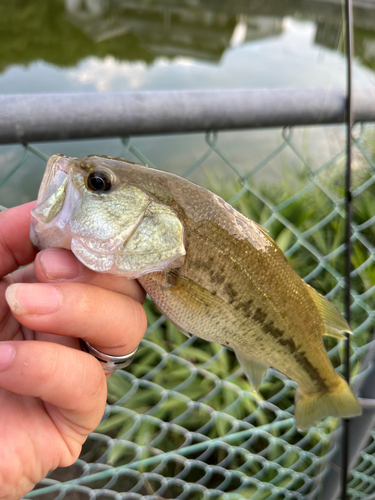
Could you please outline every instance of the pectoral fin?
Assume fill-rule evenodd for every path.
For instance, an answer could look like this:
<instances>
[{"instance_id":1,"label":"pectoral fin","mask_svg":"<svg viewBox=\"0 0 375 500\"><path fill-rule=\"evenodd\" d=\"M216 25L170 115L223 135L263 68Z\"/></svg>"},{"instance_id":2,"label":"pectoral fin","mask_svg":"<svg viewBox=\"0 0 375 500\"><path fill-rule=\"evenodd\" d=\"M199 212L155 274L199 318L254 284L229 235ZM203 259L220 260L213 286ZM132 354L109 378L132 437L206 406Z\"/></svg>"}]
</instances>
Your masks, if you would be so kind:
<instances>
[{"instance_id":1,"label":"pectoral fin","mask_svg":"<svg viewBox=\"0 0 375 500\"><path fill-rule=\"evenodd\" d=\"M337 338L342 339L346 338L343 332L350 334L352 333L349 326L347 322L341 314L328 300L313 289L309 286L309 291L311 296L317 307L321 317L324 323L325 328L323 334L329 336Z\"/></svg>"},{"instance_id":2,"label":"pectoral fin","mask_svg":"<svg viewBox=\"0 0 375 500\"><path fill-rule=\"evenodd\" d=\"M162 273L156 273L142 276L139 280L141 284L150 295L152 290L157 290L162 294L163 300L155 303L159 309L167 318L171 320L182 333L195 335L206 340L230 346L231 334L235 319L231 313L227 304L217 295L215 295L192 280L178 274L178 271L169 270ZM180 313L171 319L169 312L171 311L170 307L163 308L163 304L174 304L174 310Z\"/></svg>"},{"instance_id":3,"label":"pectoral fin","mask_svg":"<svg viewBox=\"0 0 375 500\"><path fill-rule=\"evenodd\" d=\"M239 354L238 352L234 351L239 362L249 380L251 385L255 391L258 391L262 381L269 367L269 366L257 361L249 359Z\"/></svg>"}]
</instances>

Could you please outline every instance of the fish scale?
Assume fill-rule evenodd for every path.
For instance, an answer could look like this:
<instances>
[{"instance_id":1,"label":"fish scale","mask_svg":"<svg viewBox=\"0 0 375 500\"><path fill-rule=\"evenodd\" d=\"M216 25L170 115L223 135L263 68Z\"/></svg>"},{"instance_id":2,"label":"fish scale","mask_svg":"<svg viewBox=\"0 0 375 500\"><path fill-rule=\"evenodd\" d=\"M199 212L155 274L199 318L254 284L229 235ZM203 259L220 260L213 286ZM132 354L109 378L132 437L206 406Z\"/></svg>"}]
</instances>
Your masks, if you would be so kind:
<instances>
[{"instance_id":1,"label":"fish scale","mask_svg":"<svg viewBox=\"0 0 375 500\"><path fill-rule=\"evenodd\" d=\"M38 204L32 212L31 236L34 244L42 248L53 246L71 249L82 262L93 270L123 275L129 278L137 278L162 313L183 332L232 348L256 391L268 367L272 366L297 382L295 417L298 427L303 431L325 416L350 417L361 413L360 405L344 379L335 372L324 349L322 335L331 335L342 339L344 332L350 333L350 328L337 310L299 277L276 244L262 227L246 218L214 193L176 175L111 157L93 156L76 159L56 155L50 158L38 197ZM96 185L90 185L90 179L98 175Z\"/></svg>"}]
</instances>

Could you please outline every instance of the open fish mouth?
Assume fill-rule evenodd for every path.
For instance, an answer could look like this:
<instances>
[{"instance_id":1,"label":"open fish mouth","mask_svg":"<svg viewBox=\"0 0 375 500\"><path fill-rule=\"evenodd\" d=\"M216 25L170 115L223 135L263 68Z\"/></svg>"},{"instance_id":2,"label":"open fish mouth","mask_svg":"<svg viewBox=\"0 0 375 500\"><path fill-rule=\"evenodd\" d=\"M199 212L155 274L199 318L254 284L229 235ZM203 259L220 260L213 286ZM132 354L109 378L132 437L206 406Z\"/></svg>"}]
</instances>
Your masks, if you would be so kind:
<instances>
[{"instance_id":1,"label":"open fish mouth","mask_svg":"<svg viewBox=\"0 0 375 500\"><path fill-rule=\"evenodd\" d=\"M31 221L30 236L32 243L40 248L47 248L51 242L43 242L44 238L36 235L39 226L42 225L47 228L53 225L53 229L50 233L50 237L55 246L59 246L62 248L70 248L71 238L67 238L62 231L70 219L72 209L74 205L71 203L64 203L68 199L79 199L80 195L69 180L71 175L70 170L70 158L63 155L53 155L48 161L38 195L38 201L37 205L31 213Z\"/></svg>"},{"instance_id":2,"label":"open fish mouth","mask_svg":"<svg viewBox=\"0 0 375 500\"><path fill-rule=\"evenodd\" d=\"M37 206L32 212L33 217L39 222L47 223L54 219L59 211L60 211L65 200L65 189L69 173L69 167L70 159L61 155L54 155L48 161L45 173L43 177L40 189L38 195L38 202Z\"/></svg>"},{"instance_id":3,"label":"open fish mouth","mask_svg":"<svg viewBox=\"0 0 375 500\"><path fill-rule=\"evenodd\" d=\"M46 201L53 193L57 191L66 180L69 173L70 165L70 158L63 155L56 154L50 157L47 163L46 169L43 177L38 196L38 205Z\"/></svg>"}]
</instances>

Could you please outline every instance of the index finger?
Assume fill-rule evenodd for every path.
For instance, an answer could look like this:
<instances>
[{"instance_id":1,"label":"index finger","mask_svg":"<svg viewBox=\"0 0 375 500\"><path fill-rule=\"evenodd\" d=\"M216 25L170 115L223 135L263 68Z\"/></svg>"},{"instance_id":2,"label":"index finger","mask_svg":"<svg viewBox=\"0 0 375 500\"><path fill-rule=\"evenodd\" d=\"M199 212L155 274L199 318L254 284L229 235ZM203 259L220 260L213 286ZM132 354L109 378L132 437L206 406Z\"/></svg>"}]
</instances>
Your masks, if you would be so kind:
<instances>
[{"instance_id":1,"label":"index finger","mask_svg":"<svg viewBox=\"0 0 375 500\"><path fill-rule=\"evenodd\" d=\"M4 276L14 271L20 267L33 261L38 250L32 244L29 237L30 229L30 222L31 216L30 212L34 207L37 202L34 201L17 207L12 208L0 213L0 277Z\"/></svg>"}]
</instances>

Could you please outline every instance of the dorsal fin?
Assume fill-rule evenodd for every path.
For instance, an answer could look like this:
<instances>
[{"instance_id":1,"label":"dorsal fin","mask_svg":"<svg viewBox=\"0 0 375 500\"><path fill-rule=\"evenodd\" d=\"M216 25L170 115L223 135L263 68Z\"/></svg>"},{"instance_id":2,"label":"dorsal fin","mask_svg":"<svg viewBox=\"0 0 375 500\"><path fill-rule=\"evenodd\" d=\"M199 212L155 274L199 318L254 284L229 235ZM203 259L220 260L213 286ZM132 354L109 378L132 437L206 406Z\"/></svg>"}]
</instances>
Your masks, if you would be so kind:
<instances>
[{"instance_id":1,"label":"dorsal fin","mask_svg":"<svg viewBox=\"0 0 375 500\"><path fill-rule=\"evenodd\" d=\"M350 334L352 333L348 324L344 317L341 314L327 299L313 289L312 287L308 286L308 289L313 300L317 307L324 324L325 328L323 334L329 336L341 339L346 338L343 332Z\"/></svg>"}]
</instances>

